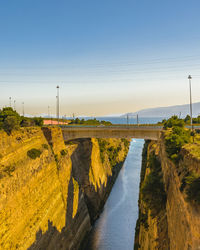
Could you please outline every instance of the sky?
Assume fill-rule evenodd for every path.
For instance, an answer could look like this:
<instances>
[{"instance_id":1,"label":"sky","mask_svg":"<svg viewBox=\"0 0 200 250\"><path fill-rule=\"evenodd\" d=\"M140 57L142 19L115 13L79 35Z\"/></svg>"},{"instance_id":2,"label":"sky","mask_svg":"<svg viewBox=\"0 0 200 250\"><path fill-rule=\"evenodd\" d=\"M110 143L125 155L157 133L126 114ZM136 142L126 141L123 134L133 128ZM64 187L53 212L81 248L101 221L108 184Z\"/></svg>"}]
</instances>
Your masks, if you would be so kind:
<instances>
[{"instance_id":1,"label":"sky","mask_svg":"<svg viewBox=\"0 0 200 250\"><path fill-rule=\"evenodd\" d=\"M200 7L200 0L150 0L41 0L0 0L0 107L9 106L9 97L16 101L16 110L22 114L22 102L24 102L25 113L33 115L47 114L49 105L50 114L56 114L56 85L60 86L60 109L61 115L71 116L73 112L77 116L81 115L98 116L131 112L146 108L184 104L189 103L188 73L192 75L192 90L194 103L200 101L200 17L199 13Z\"/></svg>"}]
</instances>

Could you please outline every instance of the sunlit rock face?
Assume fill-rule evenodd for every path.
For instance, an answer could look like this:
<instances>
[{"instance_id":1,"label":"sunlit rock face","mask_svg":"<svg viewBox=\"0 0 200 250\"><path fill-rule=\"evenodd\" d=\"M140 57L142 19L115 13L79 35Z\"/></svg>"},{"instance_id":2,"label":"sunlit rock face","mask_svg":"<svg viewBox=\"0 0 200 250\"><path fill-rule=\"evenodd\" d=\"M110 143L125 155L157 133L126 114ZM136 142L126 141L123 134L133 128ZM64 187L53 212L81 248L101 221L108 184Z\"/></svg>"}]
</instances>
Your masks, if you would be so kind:
<instances>
[{"instance_id":1,"label":"sunlit rock face","mask_svg":"<svg viewBox=\"0 0 200 250\"><path fill-rule=\"evenodd\" d=\"M91 228L91 224L98 216L103 206L122 163L124 160L128 151L128 144L126 140L114 139L102 139L101 143L98 139L90 139L76 140L69 142L64 142L61 130L58 128L25 128L13 132L8 136L4 131L0 131L0 230L0 249L79 249L81 245ZM37 155L33 154L33 149L36 149Z\"/></svg>"},{"instance_id":2,"label":"sunlit rock face","mask_svg":"<svg viewBox=\"0 0 200 250\"><path fill-rule=\"evenodd\" d=\"M135 249L175 249L177 250L200 249L200 209L198 205L188 201L184 189L184 179L187 174L192 172L200 175L200 163L199 159L195 158L188 152L186 148L183 148L180 153L181 157L180 161L176 164L169 159L165 150L164 137L159 142L151 141L146 142L143 154L143 160L141 176L139 207L140 215L137 224L135 238ZM145 200L142 191L145 182L153 168L149 166L150 162L149 160L150 154L155 155L160 163L161 170L158 175L162 176L162 181L164 186L166 197L166 203L158 213L151 216L152 212Z\"/></svg>"}]
</instances>

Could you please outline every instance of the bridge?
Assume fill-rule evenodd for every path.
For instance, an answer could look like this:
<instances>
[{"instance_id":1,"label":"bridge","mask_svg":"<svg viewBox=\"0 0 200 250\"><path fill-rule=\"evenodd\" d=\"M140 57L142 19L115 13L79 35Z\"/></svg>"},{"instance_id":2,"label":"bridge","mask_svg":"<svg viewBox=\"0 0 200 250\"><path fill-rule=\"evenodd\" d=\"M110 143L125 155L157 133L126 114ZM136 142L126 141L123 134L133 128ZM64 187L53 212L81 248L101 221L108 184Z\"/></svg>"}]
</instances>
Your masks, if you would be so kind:
<instances>
[{"instance_id":1,"label":"bridge","mask_svg":"<svg viewBox=\"0 0 200 250\"><path fill-rule=\"evenodd\" d=\"M132 126L121 125L117 126L61 126L64 140L66 141L79 138L136 138L143 139L158 140L160 137L163 127L159 126Z\"/></svg>"}]
</instances>

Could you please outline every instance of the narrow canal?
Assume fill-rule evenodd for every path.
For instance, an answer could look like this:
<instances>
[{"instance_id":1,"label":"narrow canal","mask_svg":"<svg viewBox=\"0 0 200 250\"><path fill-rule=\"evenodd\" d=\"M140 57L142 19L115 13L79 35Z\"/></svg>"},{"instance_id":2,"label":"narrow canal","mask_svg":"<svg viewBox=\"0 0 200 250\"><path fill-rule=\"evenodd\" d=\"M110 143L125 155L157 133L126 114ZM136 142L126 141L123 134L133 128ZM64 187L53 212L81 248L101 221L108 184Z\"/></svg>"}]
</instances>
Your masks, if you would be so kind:
<instances>
[{"instance_id":1,"label":"narrow canal","mask_svg":"<svg viewBox=\"0 0 200 250\"><path fill-rule=\"evenodd\" d=\"M109 197L105 205L104 210L100 217L96 222L90 236L87 248L87 250L133 250L134 241L135 227L138 216L138 202L139 188L140 176L142 153L143 146L144 140L136 139L138 140L132 139L128 155L118 177Z\"/></svg>"}]
</instances>

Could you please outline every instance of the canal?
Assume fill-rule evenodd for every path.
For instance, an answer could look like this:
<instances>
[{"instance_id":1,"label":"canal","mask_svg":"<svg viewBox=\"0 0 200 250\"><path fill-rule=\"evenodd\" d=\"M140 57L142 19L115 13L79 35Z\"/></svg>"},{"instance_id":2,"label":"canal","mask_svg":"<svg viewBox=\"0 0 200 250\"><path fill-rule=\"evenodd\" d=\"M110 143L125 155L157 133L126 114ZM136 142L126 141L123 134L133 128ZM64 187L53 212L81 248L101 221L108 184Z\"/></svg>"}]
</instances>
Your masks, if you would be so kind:
<instances>
[{"instance_id":1,"label":"canal","mask_svg":"<svg viewBox=\"0 0 200 250\"><path fill-rule=\"evenodd\" d=\"M138 140L133 139L131 142L129 152L127 157L117 179L108 199L106 203L103 211L100 217L96 222L92 231L90 235L88 245L86 249L89 250L133 250L134 241L135 227L138 216L138 198L139 192L140 172L141 168L142 152L144 140L136 139Z\"/></svg>"}]
</instances>

